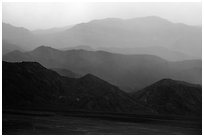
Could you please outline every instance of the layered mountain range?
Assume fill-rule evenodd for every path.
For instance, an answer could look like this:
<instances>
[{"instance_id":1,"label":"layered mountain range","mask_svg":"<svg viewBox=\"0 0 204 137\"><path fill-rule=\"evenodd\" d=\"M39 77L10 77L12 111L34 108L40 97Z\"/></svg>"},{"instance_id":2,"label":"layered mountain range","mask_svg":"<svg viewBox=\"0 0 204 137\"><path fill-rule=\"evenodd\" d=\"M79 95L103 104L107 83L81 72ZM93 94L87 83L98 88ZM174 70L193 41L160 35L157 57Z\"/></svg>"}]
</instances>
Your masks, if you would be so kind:
<instances>
[{"instance_id":1,"label":"layered mountain range","mask_svg":"<svg viewBox=\"0 0 204 137\"><path fill-rule=\"evenodd\" d=\"M64 76L72 78L77 78L82 77L82 76L69 70L61 68L52 68L50 69L55 71L62 76Z\"/></svg>"},{"instance_id":2,"label":"layered mountain range","mask_svg":"<svg viewBox=\"0 0 204 137\"><path fill-rule=\"evenodd\" d=\"M138 92L129 94L126 93L115 86L91 74L88 74L80 78L72 78L60 76L59 74L54 71L47 69L38 63L36 62L29 62L11 63L3 61L2 66L3 81L2 100L3 109L16 109L41 110L64 111L76 111L101 112L123 113L127 113L152 115L171 115L194 116L200 116L202 113L202 93L201 86L180 81L177 81L169 79L163 79L149 86Z\"/></svg>"},{"instance_id":3,"label":"layered mountain range","mask_svg":"<svg viewBox=\"0 0 204 137\"><path fill-rule=\"evenodd\" d=\"M2 72L3 78L2 82L3 88L2 93L3 109L26 109L30 110L34 109L58 111L76 111L130 113L138 114L159 115L202 116L202 89L201 85L202 79L202 28L199 26L191 26L183 24L173 23L167 20L153 16L144 17L129 19L110 18L95 20L88 22L60 28L53 28L45 30L29 30L25 28L13 26L5 23L2 24L2 49L3 55Z\"/></svg>"},{"instance_id":4,"label":"layered mountain range","mask_svg":"<svg viewBox=\"0 0 204 137\"><path fill-rule=\"evenodd\" d=\"M102 51L71 50L63 51L49 47L41 46L29 52L23 52L17 51L11 52L3 56L3 60L11 62L22 61L33 61L38 62L44 66L48 68L61 68L69 70L80 75L84 75L90 73L99 77L117 86L126 91L131 91L141 89L161 79L166 78L170 78L178 80L181 80L193 83L201 84L202 79L201 75L202 69L202 60L189 60L173 62L165 60L159 57L151 55L130 55L118 54Z\"/></svg>"},{"instance_id":5,"label":"layered mountain range","mask_svg":"<svg viewBox=\"0 0 204 137\"><path fill-rule=\"evenodd\" d=\"M102 49L111 52L130 54L146 54L155 55L163 58L169 60L174 61L190 59L201 59L202 51L201 53L202 41L202 31L201 27L195 26L190 26L183 24L177 24L161 18L153 16L145 17L129 19L124 20L116 18L110 18L98 20L94 20L86 23L82 23L71 26L64 27L55 29L43 30L37 30L31 31L27 29L21 27L17 27L7 24L3 23L2 26L3 35L3 40L7 41L11 44L17 45L21 47L25 50L31 50L35 48L40 45L49 45L55 48L62 49L73 47L81 45L87 45L96 49L100 50Z\"/></svg>"}]
</instances>

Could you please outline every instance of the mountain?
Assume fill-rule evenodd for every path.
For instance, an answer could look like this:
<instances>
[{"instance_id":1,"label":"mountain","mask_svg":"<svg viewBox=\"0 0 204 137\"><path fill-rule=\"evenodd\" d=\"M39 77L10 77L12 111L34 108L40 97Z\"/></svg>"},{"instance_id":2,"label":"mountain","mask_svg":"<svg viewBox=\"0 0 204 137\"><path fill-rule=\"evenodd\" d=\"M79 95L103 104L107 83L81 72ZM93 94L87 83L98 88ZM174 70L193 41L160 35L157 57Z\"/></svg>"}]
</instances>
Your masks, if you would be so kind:
<instances>
[{"instance_id":1,"label":"mountain","mask_svg":"<svg viewBox=\"0 0 204 137\"><path fill-rule=\"evenodd\" d=\"M32 33L41 35L52 34L60 32L68 29L72 27L72 25L68 25L68 26L61 27L57 27L48 29L41 29L33 30Z\"/></svg>"},{"instance_id":2,"label":"mountain","mask_svg":"<svg viewBox=\"0 0 204 137\"><path fill-rule=\"evenodd\" d=\"M79 45L77 46L65 48L61 49L64 50L79 50L80 49L90 51L95 51L99 49L96 49L90 46L86 45Z\"/></svg>"},{"instance_id":3,"label":"mountain","mask_svg":"<svg viewBox=\"0 0 204 137\"><path fill-rule=\"evenodd\" d=\"M177 24L173 23L161 18L157 17L144 17L140 18L137 18L124 20L115 18L111 18L99 20L95 20L87 23L82 23L75 26L63 32L57 37L53 39L52 45L60 45L64 46L69 45L79 45L83 44L98 47L117 47L121 48L125 46L127 48L154 46L166 47L173 50L182 52L190 56L193 56L201 58L201 50L200 52L201 46L201 27L197 27L189 26L182 24Z\"/></svg>"},{"instance_id":4,"label":"mountain","mask_svg":"<svg viewBox=\"0 0 204 137\"><path fill-rule=\"evenodd\" d=\"M89 51L96 51L100 50L114 53L126 54L130 55L135 54L145 54L154 55L170 61L181 61L186 60L197 59L197 57L188 55L184 53L170 49L163 47L156 46L144 47L131 47L133 48L124 47L120 48L116 47L102 47L94 48L90 46L86 45L79 45L77 46L66 48L61 49L64 50L68 50L81 49Z\"/></svg>"},{"instance_id":5,"label":"mountain","mask_svg":"<svg viewBox=\"0 0 204 137\"><path fill-rule=\"evenodd\" d=\"M181 61L175 62L167 61L159 57L151 55L130 55L116 54L103 51L95 51L75 50L71 50L63 51L59 50L49 47L44 46L40 46L32 51L26 52L17 52L17 51L9 53L3 56L3 60L11 62L22 61L35 61L40 63L44 66L48 68L60 68L67 69L76 73L83 75L90 73L107 81L117 86L126 91L131 91L134 89L141 89L161 79L165 78L169 78L186 81L188 82L201 84L202 78L202 64L201 60L191 60Z\"/></svg>"},{"instance_id":6,"label":"mountain","mask_svg":"<svg viewBox=\"0 0 204 137\"><path fill-rule=\"evenodd\" d=\"M19 50L19 51L23 51L23 49L18 45L12 44L5 40L2 40L2 53L3 55L8 53L12 51Z\"/></svg>"},{"instance_id":7,"label":"mountain","mask_svg":"<svg viewBox=\"0 0 204 137\"><path fill-rule=\"evenodd\" d=\"M89 74L77 79L60 76L59 74L54 71L47 69L36 62L23 62L13 63L3 62L2 65L3 82L2 85L3 86L2 95L3 109L11 108L14 109L24 108L25 109L35 109L66 110L72 110L95 111L109 112L136 113L151 113L152 110L139 104L132 100L128 94L122 91L118 88L99 78L93 75Z\"/></svg>"},{"instance_id":8,"label":"mountain","mask_svg":"<svg viewBox=\"0 0 204 137\"><path fill-rule=\"evenodd\" d=\"M202 114L202 87L199 85L189 83L181 81L178 81L170 79L163 79L139 91L132 94L132 97L136 100L149 107L157 111L158 113L163 114L169 115L173 114L180 115L196 115L201 116Z\"/></svg>"},{"instance_id":9,"label":"mountain","mask_svg":"<svg viewBox=\"0 0 204 137\"><path fill-rule=\"evenodd\" d=\"M11 44L18 45L22 45L20 46L24 49L22 50L30 50L37 45L38 45L39 42L37 42L41 40L40 39L33 35L32 32L27 29L26 29L22 27L15 27L9 24L3 23L2 24L2 40L4 40L10 43Z\"/></svg>"},{"instance_id":10,"label":"mountain","mask_svg":"<svg viewBox=\"0 0 204 137\"><path fill-rule=\"evenodd\" d=\"M50 34L37 34L31 31L26 30L21 28L20 29L10 25L6 25L7 27L3 24L3 39L7 40L13 44L21 45L34 48L38 45L51 45L54 47L61 49L66 49L70 47L74 47L78 45L89 45L95 48L104 48L108 47L113 49L122 48L127 49L123 53L133 52L133 54L138 53L137 50L138 47L147 48L145 55L146 54L151 54L159 56L169 60L184 59L201 59L202 54L201 50L202 46L202 28L200 27L174 23L159 17L150 16L148 17L141 17L130 19L107 18L105 19L95 20L85 23L81 23L74 26L70 28ZM164 47L167 54L161 54L158 47ZM152 52L151 47L155 47L156 52ZM174 53L169 55L168 52ZM110 52L118 52L114 50Z\"/></svg>"},{"instance_id":11,"label":"mountain","mask_svg":"<svg viewBox=\"0 0 204 137\"><path fill-rule=\"evenodd\" d=\"M77 78L81 77L81 75L73 72L69 70L60 68L52 68L50 69L55 71L59 74L63 76L65 76L71 78Z\"/></svg>"},{"instance_id":12,"label":"mountain","mask_svg":"<svg viewBox=\"0 0 204 137\"><path fill-rule=\"evenodd\" d=\"M129 48L125 47L119 48L115 47L117 48L111 47L104 47L98 48L98 49L105 51L116 53L127 54L145 54L154 55L170 61L179 61L186 60L197 59L197 57L188 55L179 51L173 50L174 49L170 49L163 47L155 46L152 46L148 47L135 47Z\"/></svg>"}]
</instances>

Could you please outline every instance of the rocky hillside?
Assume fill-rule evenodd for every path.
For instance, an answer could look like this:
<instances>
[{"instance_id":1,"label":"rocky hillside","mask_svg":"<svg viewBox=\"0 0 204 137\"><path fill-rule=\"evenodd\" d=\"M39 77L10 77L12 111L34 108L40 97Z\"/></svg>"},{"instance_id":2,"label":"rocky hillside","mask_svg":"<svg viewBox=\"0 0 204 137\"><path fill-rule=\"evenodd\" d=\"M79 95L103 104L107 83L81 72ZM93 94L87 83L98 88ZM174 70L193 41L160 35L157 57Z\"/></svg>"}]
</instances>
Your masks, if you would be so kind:
<instances>
[{"instance_id":1,"label":"rocky hillside","mask_svg":"<svg viewBox=\"0 0 204 137\"><path fill-rule=\"evenodd\" d=\"M163 79L139 91L132 94L133 98L138 101L147 106L155 110L160 114L164 114L168 115L172 114L181 115L202 115L202 88L200 85L192 84L181 81L177 81L169 79Z\"/></svg>"},{"instance_id":2,"label":"rocky hillside","mask_svg":"<svg viewBox=\"0 0 204 137\"><path fill-rule=\"evenodd\" d=\"M59 74L54 71L47 69L36 62L29 62L13 63L3 62L3 67L2 71L3 77L3 88L2 92L3 104L3 109L10 108L27 108L31 109L36 108L40 109L65 110L73 110L96 111L111 112L134 113L151 113L152 110L137 103L126 93L122 91L118 88L99 78L93 75L89 74L77 79L60 76Z\"/></svg>"}]
</instances>

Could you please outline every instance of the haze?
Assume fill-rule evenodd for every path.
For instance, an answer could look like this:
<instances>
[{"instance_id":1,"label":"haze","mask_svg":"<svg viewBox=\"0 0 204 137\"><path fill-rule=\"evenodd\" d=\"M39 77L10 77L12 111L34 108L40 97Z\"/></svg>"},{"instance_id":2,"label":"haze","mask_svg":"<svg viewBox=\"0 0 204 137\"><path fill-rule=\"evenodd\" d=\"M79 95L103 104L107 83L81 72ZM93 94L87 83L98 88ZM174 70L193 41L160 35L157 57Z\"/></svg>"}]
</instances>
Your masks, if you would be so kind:
<instances>
[{"instance_id":1,"label":"haze","mask_svg":"<svg viewBox=\"0 0 204 137\"><path fill-rule=\"evenodd\" d=\"M202 46L201 3L115 3L98 3L3 3L2 44L2 134L9 135L21 134L36 135L82 135L156 135L202 135Z\"/></svg>"},{"instance_id":2,"label":"haze","mask_svg":"<svg viewBox=\"0 0 204 137\"><path fill-rule=\"evenodd\" d=\"M60 27L70 25L72 25L83 22L87 22L94 19L100 19L112 17L117 18L121 18L125 19L146 16L158 16L166 19L170 21L178 23L182 23L190 25L202 25L202 10L201 3L120 3L115 3L3 3L2 8L3 22L9 23L15 26L24 27L31 30L40 29L44 29L56 27Z\"/></svg>"}]
</instances>

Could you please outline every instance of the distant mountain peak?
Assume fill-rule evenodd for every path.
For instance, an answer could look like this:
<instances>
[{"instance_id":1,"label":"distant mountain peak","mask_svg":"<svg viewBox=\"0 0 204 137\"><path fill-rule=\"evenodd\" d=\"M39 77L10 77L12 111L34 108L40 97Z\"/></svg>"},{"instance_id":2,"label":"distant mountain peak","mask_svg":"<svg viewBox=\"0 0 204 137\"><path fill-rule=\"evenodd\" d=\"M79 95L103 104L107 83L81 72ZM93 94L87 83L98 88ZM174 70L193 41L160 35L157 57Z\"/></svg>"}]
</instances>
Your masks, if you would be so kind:
<instances>
[{"instance_id":1,"label":"distant mountain peak","mask_svg":"<svg viewBox=\"0 0 204 137\"><path fill-rule=\"evenodd\" d=\"M161 80L156 83L158 83L171 82L176 82L176 81L169 78L163 78L165 79L161 79Z\"/></svg>"},{"instance_id":2,"label":"distant mountain peak","mask_svg":"<svg viewBox=\"0 0 204 137\"><path fill-rule=\"evenodd\" d=\"M163 18L160 18L162 17L151 15L153 16L149 16L141 17L142 18L150 19L163 20L167 20Z\"/></svg>"},{"instance_id":3,"label":"distant mountain peak","mask_svg":"<svg viewBox=\"0 0 204 137\"><path fill-rule=\"evenodd\" d=\"M162 18L158 16L147 16L143 17L139 17L130 19L127 20L129 21L133 21L138 22L151 24L152 23L159 24L163 23L161 24L167 25L172 24L172 22L166 19Z\"/></svg>"},{"instance_id":4,"label":"distant mountain peak","mask_svg":"<svg viewBox=\"0 0 204 137\"><path fill-rule=\"evenodd\" d=\"M36 48L37 49L42 49L51 48L53 47L42 45Z\"/></svg>"},{"instance_id":5,"label":"distant mountain peak","mask_svg":"<svg viewBox=\"0 0 204 137\"><path fill-rule=\"evenodd\" d=\"M109 18L99 19L93 20L89 23L95 23L103 21L104 22L112 22L119 21L123 21L123 19L119 18L115 18L111 17L113 18Z\"/></svg>"},{"instance_id":6,"label":"distant mountain peak","mask_svg":"<svg viewBox=\"0 0 204 137\"><path fill-rule=\"evenodd\" d=\"M38 47L33 50L34 51L45 51L56 50L54 51L58 50L49 46L42 45Z\"/></svg>"},{"instance_id":7,"label":"distant mountain peak","mask_svg":"<svg viewBox=\"0 0 204 137\"><path fill-rule=\"evenodd\" d=\"M115 87L115 86L98 77L92 74L89 73L79 79L79 81L85 82L84 81L87 83L92 83L93 84L94 83L102 85L111 85Z\"/></svg>"},{"instance_id":8,"label":"distant mountain peak","mask_svg":"<svg viewBox=\"0 0 204 137\"><path fill-rule=\"evenodd\" d=\"M77 46L66 48L61 49L64 50L80 50L80 49L88 51L95 51L96 49L91 46L87 45L81 45L83 44Z\"/></svg>"},{"instance_id":9,"label":"distant mountain peak","mask_svg":"<svg viewBox=\"0 0 204 137\"><path fill-rule=\"evenodd\" d=\"M16 27L8 23L2 22L2 26L9 26Z\"/></svg>"},{"instance_id":10,"label":"distant mountain peak","mask_svg":"<svg viewBox=\"0 0 204 137\"><path fill-rule=\"evenodd\" d=\"M175 80L168 78L164 78L166 79L163 79L155 83L154 85L167 86L176 85L180 85L185 86L183 85L188 86L192 86L190 87L194 86L192 87L198 87L201 85L197 84L193 84L183 81Z\"/></svg>"},{"instance_id":11,"label":"distant mountain peak","mask_svg":"<svg viewBox=\"0 0 204 137\"><path fill-rule=\"evenodd\" d=\"M92 75L94 74L87 73L89 74L87 74L80 78L83 79L95 80L99 80L101 78L97 78L99 77Z\"/></svg>"},{"instance_id":12,"label":"distant mountain peak","mask_svg":"<svg viewBox=\"0 0 204 137\"><path fill-rule=\"evenodd\" d=\"M164 22L173 23L168 20L163 18L162 18L158 16L146 16L142 17L137 17L128 19L116 18L112 17L111 19L111 17L109 18L99 19L93 20L87 23L95 23L102 22L100 23L105 22L115 22L128 21L135 20L140 21L138 20L143 21L155 21L159 22L163 21Z\"/></svg>"},{"instance_id":13,"label":"distant mountain peak","mask_svg":"<svg viewBox=\"0 0 204 137\"><path fill-rule=\"evenodd\" d=\"M3 22L2 25L2 30L5 29L15 29L22 30L22 31L30 33L30 32L27 28L16 26L15 26L11 24Z\"/></svg>"}]
</instances>

